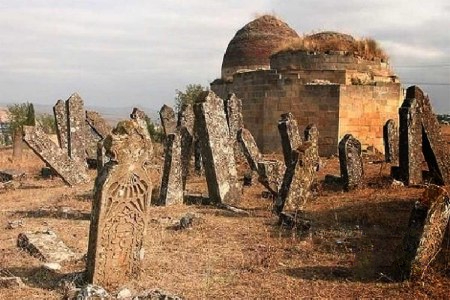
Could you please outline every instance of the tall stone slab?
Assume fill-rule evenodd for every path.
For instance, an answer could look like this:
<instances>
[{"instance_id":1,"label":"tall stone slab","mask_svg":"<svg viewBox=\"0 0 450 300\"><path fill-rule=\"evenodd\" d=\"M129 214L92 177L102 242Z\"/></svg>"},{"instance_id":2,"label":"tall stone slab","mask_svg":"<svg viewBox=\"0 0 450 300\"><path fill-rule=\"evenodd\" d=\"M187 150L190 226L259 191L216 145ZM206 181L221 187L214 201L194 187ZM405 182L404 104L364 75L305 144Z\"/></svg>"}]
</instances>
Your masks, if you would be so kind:
<instances>
[{"instance_id":1,"label":"tall stone slab","mask_svg":"<svg viewBox=\"0 0 450 300\"><path fill-rule=\"evenodd\" d=\"M297 122L294 117L291 113L286 113L281 115L281 117L278 123L278 128L281 139L282 146L285 163L286 167L287 167L291 164L293 160L292 155L292 151L296 149L301 145L302 141L299 131L298 127Z\"/></svg>"},{"instance_id":2,"label":"tall stone slab","mask_svg":"<svg viewBox=\"0 0 450 300\"><path fill-rule=\"evenodd\" d=\"M278 195L283 179L286 170L286 166L283 162L276 160L263 160L258 162L258 173L259 175L258 180L272 195L273 199L277 199Z\"/></svg>"},{"instance_id":3,"label":"tall stone slab","mask_svg":"<svg viewBox=\"0 0 450 300\"><path fill-rule=\"evenodd\" d=\"M225 111L227 119L227 123L230 131L230 136L235 139L239 130L244 126L243 122L242 109L242 103L241 99L237 98L234 93L229 95L225 102Z\"/></svg>"},{"instance_id":4,"label":"tall stone slab","mask_svg":"<svg viewBox=\"0 0 450 300\"><path fill-rule=\"evenodd\" d=\"M194 126L195 118L192 106L188 104L183 105L178 113L177 128L181 136L181 160L183 176L183 189L185 188L187 176L189 175L189 171L191 164L191 159L193 155L194 147Z\"/></svg>"},{"instance_id":5,"label":"tall stone slab","mask_svg":"<svg viewBox=\"0 0 450 300\"><path fill-rule=\"evenodd\" d=\"M160 204L162 205L183 204L183 191L184 187L183 180L183 171L181 159L182 159L181 152L181 134L177 131L166 136L165 143L165 155L162 179L160 190Z\"/></svg>"},{"instance_id":6,"label":"tall stone slab","mask_svg":"<svg viewBox=\"0 0 450 300\"><path fill-rule=\"evenodd\" d=\"M344 186L346 190L356 189L362 185L362 180L364 175L363 168L363 164L361 148L361 143L355 138L350 134L346 134L340 142L339 145L339 157L341 177L344 183Z\"/></svg>"},{"instance_id":7,"label":"tall stone slab","mask_svg":"<svg viewBox=\"0 0 450 300\"><path fill-rule=\"evenodd\" d=\"M277 214L279 214L283 211L297 211L302 209L306 203L312 196L311 187L317 176L316 174L315 149L311 142L306 142L294 150L292 154L293 160L291 165L287 168L283 178L283 180L275 205L274 209Z\"/></svg>"},{"instance_id":8,"label":"tall stone slab","mask_svg":"<svg viewBox=\"0 0 450 300\"><path fill-rule=\"evenodd\" d=\"M447 142L443 138L441 133L439 121L433 111L429 96L428 98L418 86L412 86L407 89L406 97L417 99L421 107L422 135L422 149L423 155L427 163L433 182L439 185L450 184L450 156L448 152Z\"/></svg>"},{"instance_id":9,"label":"tall stone slab","mask_svg":"<svg viewBox=\"0 0 450 300\"><path fill-rule=\"evenodd\" d=\"M90 283L112 289L118 288L132 279L138 278L142 267L142 261L144 257L144 238L146 231L148 206L151 198L152 184L146 168L151 158L149 149L152 145L143 129L136 120L120 122L104 142L104 146L111 159L104 167L101 174L96 178L94 199L91 218L87 259L87 279Z\"/></svg>"},{"instance_id":10,"label":"tall stone slab","mask_svg":"<svg viewBox=\"0 0 450 300\"><path fill-rule=\"evenodd\" d=\"M103 168L107 161L106 152L106 151L103 145L103 140L97 143L97 176L99 176Z\"/></svg>"},{"instance_id":11,"label":"tall stone slab","mask_svg":"<svg viewBox=\"0 0 450 300\"><path fill-rule=\"evenodd\" d=\"M262 156L254 139L253 136L249 130L245 128L240 128L237 133L237 140L240 142L243 153L249 165L251 170L258 172L258 162L262 161Z\"/></svg>"},{"instance_id":12,"label":"tall stone slab","mask_svg":"<svg viewBox=\"0 0 450 300\"><path fill-rule=\"evenodd\" d=\"M105 138L107 135L111 133L111 127L106 121L98 112L92 111L86 111L86 121L91 128L99 135L101 139Z\"/></svg>"},{"instance_id":13,"label":"tall stone slab","mask_svg":"<svg viewBox=\"0 0 450 300\"><path fill-rule=\"evenodd\" d=\"M422 137L421 112L420 103L414 98L405 98L405 99L402 105L399 109L399 118L400 122L399 131L399 174L402 181L408 185L422 184L422 171L421 167L422 159Z\"/></svg>"},{"instance_id":14,"label":"tall stone slab","mask_svg":"<svg viewBox=\"0 0 450 300\"><path fill-rule=\"evenodd\" d=\"M78 184L87 182L89 178L84 167L84 163L71 159L65 151L59 147L44 133L40 127L34 126L24 126L24 140L32 150L58 174L68 185L73 186Z\"/></svg>"},{"instance_id":15,"label":"tall stone slab","mask_svg":"<svg viewBox=\"0 0 450 300\"><path fill-rule=\"evenodd\" d=\"M85 149L87 148L85 122L85 115L84 104L82 99L77 93L73 93L66 102L66 109L68 117L68 149L69 155L72 159L84 164L86 161L86 153Z\"/></svg>"},{"instance_id":16,"label":"tall stone slab","mask_svg":"<svg viewBox=\"0 0 450 300\"><path fill-rule=\"evenodd\" d=\"M177 125L177 121L175 113L172 107L168 106L164 104L161 108L159 112L160 116L161 124L163 128L164 133L166 136L171 133L174 133Z\"/></svg>"},{"instance_id":17,"label":"tall stone slab","mask_svg":"<svg viewBox=\"0 0 450 300\"><path fill-rule=\"evenodd\" d=\"M304 141L310 142L311 143L313 159L317 171L320 167L320 160L318 143L319 141L319 132L315 124L308 124L304 131Z\"/></svg>"},{"instance_id":18,"label":"tall stone slab","mask_svg":"<svg viewBox=\"0 0 450 300\"><path fill-rule=\"evenodd\" d=\"M148 155L152 156L153 154L153 146L150 134L148 130L147 121L147 116L144 111L143 111L138 108L133 108L131 115L130 113L130 118L136 122L138 126L142 129L140 132L145 135L146 140L150 143L145 149L150 153Z\"/></svg>"},{"instance_id":19,"label":"tall stone slab","mask_svg":"<svg viewBox=\"0 0 450 300\"><path fill-rule=\"evenodd\" d=\"M237 179L237 174L232 144L230 140L228 127L224 110L224 102L214 92L205 92L198 98L194 107L194 111L197 123L196 129L200 142L201 150L201 154L203 161L210 199L215 202L230 204L239 203L241 195L241 188Z\"/></svg>"},{"instance_id":20,"label":"tall stone slab","mask_svg":"<svg viewBox=\"0 0 450 300\"><path fill-rule=\"evenodd\" d=\"M66 150L64 151L68 153L68 118L67 114L66 105L64 101L62 100L58 100L53 108L54 116L55 117L56 131L60 148Z\"/></svg>"},{"instance_id":21,"label":"tall stone slab","mask_svg":"<svg viewBox=\"0 0 450 300\"><path fill-rule=\"evenodd\" d=\"M398 146L399 148L399 138L398 129L394 120L390 118L383 127L383 137L385 153L385 161L389 163L397 163L398 161L399 151Z\"/></svg>"},{"instance_id":22,"label":"tall stone slab","mask_svg":"<svg viewBox=\"0 0 450 300\"><path fill-rule=\"evenodd\" d=\"M410 217L408 230L405 236L403 246L404 252L400 266L405 275L414 280L421 279L429 266L441 249L444 236L447 230L450 214L450 199L447 191L443 188L436 185L430 185L424 192L420 200L416 202Z\"/></svg>"}]
</instances>

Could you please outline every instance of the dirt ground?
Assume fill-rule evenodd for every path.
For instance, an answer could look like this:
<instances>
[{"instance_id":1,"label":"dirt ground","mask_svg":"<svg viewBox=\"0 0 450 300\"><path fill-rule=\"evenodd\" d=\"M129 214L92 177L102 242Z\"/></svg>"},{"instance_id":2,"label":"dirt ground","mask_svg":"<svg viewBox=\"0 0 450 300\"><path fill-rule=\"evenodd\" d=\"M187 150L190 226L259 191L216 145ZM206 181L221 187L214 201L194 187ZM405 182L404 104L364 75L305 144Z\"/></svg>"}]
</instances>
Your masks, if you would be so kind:
<instances>
[{"instance_id":1,"label":"dirt ground","mask_svg":"<svg viewBox=\"0 0 450 300\"><path fill-rule=\"evenodd\" d=\"M398 280L395 261L401 254L400 248L413 204L422 195L423 187L408 188L391 186L389 176L390 165L374 162L374 158L365 160L366 186L358 191L345 192L338 186L326 184L324 178L326 174L339 175L338 158L323 159L324 166L320 169L316 197L306 205L303 217L309 219L312 225L309 231L291 230L281 227L271 212L272 200L262 197L263 188L257 181L250 187L242 188L243 200L240 207L249 211L250 216L240 216L228 211L209 206L183 205L168 207L150 207L149 212L150 221L145 241L146 255L141 279L125 285L133 291L159 288L187 299L290 299L315 298L338 299L348 298L435 299L448 299L450 295L450 255L441 254L431 266L425 278L418 283ZM85 270L85 259L63 264L61 271L51 272L41 267L42 262L15 246L20 232L52 229L74 252L86 254L93 183L73 188L68 187L59 179L41 179L38 172L45 165L28 149L21 163L11 161L11 149L0 150L0 169L14 168L26 171L27 175L18 186L0 188L0 272L22 277L26 287L9 289L0 288L0 299L61 299L65 295L58 283L63 277ZM196 214L191 230L176 230L170 225L188 212ZM197 176L189 178L188 190L193 193L206 192L205 178ZM22 220L24 226L7 230L8 221ZM160 166L156 166L153 185L159 185ZM449 248L447 242L442 253ZM241 175L246 168L241 166ZM91 171L92 180L96 171Z\"/></svg>"}]
</instances>

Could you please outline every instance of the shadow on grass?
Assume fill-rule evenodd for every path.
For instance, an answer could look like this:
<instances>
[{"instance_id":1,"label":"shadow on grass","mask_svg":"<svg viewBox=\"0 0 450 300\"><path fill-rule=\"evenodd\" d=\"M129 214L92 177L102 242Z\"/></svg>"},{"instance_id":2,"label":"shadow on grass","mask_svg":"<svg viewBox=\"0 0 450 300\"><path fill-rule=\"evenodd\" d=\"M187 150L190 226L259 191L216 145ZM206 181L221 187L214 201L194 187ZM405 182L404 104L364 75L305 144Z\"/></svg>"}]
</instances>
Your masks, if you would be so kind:
<instances>
[{"instance_id":1,"label":"shadow on grass","mask_svg":"<svg viewBox=\"0 0 450 300\"><path fill-rule=\"evenodd\" d=\"M58 219L79 220L90 220L90 215L92 214L76 210L64 209L37 209L39 210L17 211L16 210L15 215L25 218L53 218Z\"/></svg>"}]
</instances>

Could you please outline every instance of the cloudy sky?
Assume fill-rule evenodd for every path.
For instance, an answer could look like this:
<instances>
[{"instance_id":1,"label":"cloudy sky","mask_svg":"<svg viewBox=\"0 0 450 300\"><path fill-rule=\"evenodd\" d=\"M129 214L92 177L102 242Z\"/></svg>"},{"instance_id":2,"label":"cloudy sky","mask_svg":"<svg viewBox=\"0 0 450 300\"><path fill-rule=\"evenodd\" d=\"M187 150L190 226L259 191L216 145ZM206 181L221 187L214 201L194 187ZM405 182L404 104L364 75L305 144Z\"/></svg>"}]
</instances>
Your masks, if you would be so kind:
<instances>
[{"instance_id":1,"label":"cloudy sky","mask_svg":"<svg viewBox=\"0 0 450 300\"><path fill-rule=\"evenodd\" d=\"M199 83L205 86L219 76L224 51L237 30L257 16L266 13L273 13L285 21L300 34L323 30L341 31L359 37L369 36L377 39L390 55L392 67L405 85L418 84L430 95L437 112L450 113L450 3L446 0L439 1L393 0L308 1L266 0L227 1L203 0L126 1L110 0L83 1L45 0L40 1L0 0L0 103L31 101L36 103L53 105L59 98L66 99L73 91L78 91L88 105L123 107L139 106L158 109L165 103L173 104L176 89L183 89L188 83Z\"/></svg>"}]
</instances>

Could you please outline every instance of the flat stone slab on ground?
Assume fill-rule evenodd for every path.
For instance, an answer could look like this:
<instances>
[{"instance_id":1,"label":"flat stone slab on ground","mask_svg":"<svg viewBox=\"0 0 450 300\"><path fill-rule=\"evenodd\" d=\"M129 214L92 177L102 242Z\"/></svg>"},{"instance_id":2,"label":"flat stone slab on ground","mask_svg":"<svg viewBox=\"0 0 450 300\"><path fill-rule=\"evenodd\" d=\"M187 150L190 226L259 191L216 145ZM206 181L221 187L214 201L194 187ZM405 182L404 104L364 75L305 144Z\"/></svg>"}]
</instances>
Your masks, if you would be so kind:
<instances>
[{"instance_id":1,"label":"flat stone slab on ground","mask_svg":"<svg viewBox=\"0 0 450 300\"><path fill-rule=\"evenodd\" d=\"M82 255L74 252L65 245L63 241L59 239L55 233L50 231L45 232L30 232L20 233L18 237L17 243L18 247L22 248L26 250L33 256L38 258L43 261L48 262L60 262L79 259Z\"/></svg>"},{"instance_id":2,"label":"flat stone slab on ground","mask_svg":"<svg viewBox=\"0 0 450 300\"><path fill-rule=\"evenodd\" d=\"M4 170L0 170L0 182L5 182L13 180L17 180L22 178L25 177L25 172L19 170L9 169L2 169Z\"/></svg>"}]
</instances>

